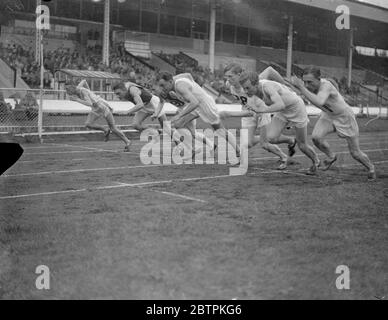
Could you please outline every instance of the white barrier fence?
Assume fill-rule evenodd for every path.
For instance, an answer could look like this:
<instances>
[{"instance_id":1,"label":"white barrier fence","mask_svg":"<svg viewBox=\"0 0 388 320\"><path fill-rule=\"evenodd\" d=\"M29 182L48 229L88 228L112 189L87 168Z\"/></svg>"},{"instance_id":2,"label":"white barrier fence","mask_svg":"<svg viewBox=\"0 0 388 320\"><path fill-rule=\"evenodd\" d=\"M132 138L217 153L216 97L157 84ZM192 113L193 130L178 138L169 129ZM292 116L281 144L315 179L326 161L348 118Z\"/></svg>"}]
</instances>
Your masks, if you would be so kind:
<instances>
[{"instance_id":1,"label":"white barrier fence","mask_svg":"<svg viewBox=\"0 0 388 320\"><path fill-rule=\"evenodd\" d=\"M7 110L0 110L0 132L24 133L53 132L69 131L84 127L84 123L86 119L86 115L90 112L90 108L74 101L58 99L66 99L66 95L64 91L45 90L45 96L41 110L43 119L41 129L38 124L39 110L39 99L36 100L37 106L25 108L19 105L22 95L20 94L11 98L6 98L5 103L9 105ZM119 126L128 126L132 121L127 114L129 110L133 107L133 103L120 101L108 101L116 117L116 121ZM362 108L358 107L352 107L355 114L361 113L373 117L378 116L382 118L388 118L387 107L367 107ZM228 104L217 104L218 111L240 111L242 105ZM168 115L173 115L177 113L177 108L173 104L165 103L163 111ZM319 115L321 111L312 105L307 105L307 111L310 117ZM101 92L101 96L107 96L111 99L115 98L112 93ZM7 89L11 91L16 89Z\"/></svg>"},{"instance_id":2,"label":"white barrier fence","mask_svg":"<svg viewBox=\"0 0 388 320\"><path fill-rule=\"evenodd\" d=\"M53 114L86 114L90 112L90 108L74 101L62 100L55 100L52 99L48 100L43 100L43 112ZM117 101L110 101L109 104L113 110L113 113L119 115L124 115L134 106L131 102ZM369 115L376 115L380 114L383 116L387 116L387 108L368 107L370 108L351 107L355 114L361 113L361 108L365 114L367 108L369 111ZM241 105L231 104L216 104L218 111L241 111ZM177 107L169 103L165 103L163 110L166 114L171 115L175 114L177 111ZM307 111L309 116L315 116L321 113L321 110L312 105L307 105ZM15 107L15 101L11 99L5 99L5 101L11 105L14 110Z\"/></svg>"}]
</instances>

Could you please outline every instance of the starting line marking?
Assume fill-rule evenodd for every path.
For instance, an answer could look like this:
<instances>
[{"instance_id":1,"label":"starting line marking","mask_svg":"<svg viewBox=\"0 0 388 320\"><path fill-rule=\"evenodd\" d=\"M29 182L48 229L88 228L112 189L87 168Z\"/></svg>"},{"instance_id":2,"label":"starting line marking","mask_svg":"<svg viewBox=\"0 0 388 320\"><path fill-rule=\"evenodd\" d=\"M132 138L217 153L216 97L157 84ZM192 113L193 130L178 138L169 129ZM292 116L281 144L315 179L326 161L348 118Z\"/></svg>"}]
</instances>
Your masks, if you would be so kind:
<instances>
[{"instance_id":1,"label":"starting line marking","mask_svg":"<svg viewBox=\"0 0 388 320\"><path fill-rule=\"evenodd\" d=\"M27 147L25 145L21 145L24 150L38 150L40 149L61 148L60 146L54 144L52 145L37 146L33 146Z\"/></svg>"},{"instance_id":2,"label":"starting line marking","mask_svg":"<svg viewBox=\"0 0 388 320\"><path fill-rule=\"evenodd\" d=\"M36 155L40 155L61 154L65 154L88 153L103 153L105 152L126 155L139 155L139 152L125 152L118 150L110 150L98 148L64 144L62 145L58 145L59 148L60 146L67 147L84 149L86 150L80 150L58 151L36 152L28 152L23 154L23 156L27 155L31 156ZM254 158L250 160L256 161L259 160L263 160L278 159L275 157L268 157L264 158ZM377 142L373 143L365 143L369 146L375 144L379 144L382 142ZM365 152L374 152L378 150L362 150ZM350 152L335 152L338 154L346 154ZM388 149L379 149L379 151L387 151ZM297 155L293 157L302 157L305 155ZM325 155L322 153L318 153L318 155ZM340 147L346 147L345 145Z\"/></svg>"},{"instance_id":3,"label":"starting line marking","mask_svg":"<svg viewBox=\"0 0 388 320\"><path fill-rule=\"evenodd\" d=\"M362 167L362 165L358 163L354 163L354 164L343 165L337 166L341 168L344 167L349 167L358 166ZM380 161L372 162L374 165L377 164L381 164L388 163L388 160L384 161Z\"/></svg>"},{"instance_id":4,"label":"starting line marking","mask_svg":"<svg viewBox=\"0 0 388 320\"><path fill-rule=\"evenodd\" d=\"M133 169L142 168L146 168L161 167L166 165L142 165L140 166L130 166L114 167L102 168L80 169L68 170L56 171L52 171L40 172L30 173L12 174L0 176L0 178L3 177L9 177L30 176L45 175L60 174L75 173L86 172L101 171L114 170Z\"/></svg>"},{"instance_id":5,"label":"starting line marking","mask_svg":"<svg viewBox=\"0 0 388 320\"><path fill-rule=\"evenodd\" d=\"M50 195L54 195L72 193L79 193L89 191L94 191L116 189L132 187L136 187L140 188L146 186L174 183L175 182L197 181L206 180L221 179L226 178L237 177L239 176L225 175L218 176L212 176L192 178L188 178L176 179L160 181L154 181L131 184L127 184L118 182L116 185L98 187L86 189L87 188L70 190L38 193L21 195L7 196L0 197L0 200L43 196ZM260 169L256 169L262 171L261 174L280 174L282 173L287 174L291 174L300 175L304 177L313 178L319 178L319 176L309 175L297 172L290 171L270 170ZM206 201L168 192L154 190L152 191L163 193L169 195L181 197L190 200L202 202L206 203ZM375 164L388 163L388 159L387 161L383 161L375 162ZM350 167L359 164L350 164L348 165L344 165L341 167ZM259 174L251 173L250 176L256 176Z\"/></svg>"},{"instance_id":6,"label":"starting line marking","mask_svg":"<svg viewBox=\"0 0 388 320\"><path fill-rule=\"evenodd\" d=\"M286 170L275 170L267 169L269 170L258 168L253 169L256 171L261 171L262 174L275 174L273 173L282 174L288 174L301 176L309 178L319 178L319 176L317 175L311 175L304 173L292 171Z\"/></svg>"},{"instance_id":7,"label":"starting line marking","mask_svg":"<svg viewBox=\"0 0 388 320\"><path fill-rule=\"evenodd\" d=\"M186 196L174 193L163 191L153 190L151 191L161 193L163 194L172 196L182 198L188 200L204 203L208 203L206 201L199 199Z\"/></svg>"},{"instance_id":8,"label":"starting line marking","mask_svg":"<svg viewBox=\"0 0 388 320\"><path fill-rule=\"evenodd\" d=\"M85 146L81 144L70 144L72 145L66 144L53 143L45 146L44 145L40 146L34 146L28 147L28 145L24 148L23 144L22 147L27 150L30 149L38 149L59 148L62 146L74 147L78 147L82 148L83 147L88 148L90 146ZM382 143L388 143L388 135L384 136L384 137L380 136L372 137L360 137L360 144L365 144L369 142ZM124 143L121 141L117 140L113 140L108 142L97 142L95 143L91 142L91 146L90 148L94 148L98 149L107 145L112 146L117 146ZM338 138L330 138L325 141L332 142L342 142L346 147L346 141L342 139ZM140 146L144 143L138 140L132 140L132 146ZM385 139L376 141L376 139L380 139L383 138ZM112 151L111 149L106 151Z\"/></svg>"},{"instance_id":9,"label":"starting line marking","mask_svg":"<svg viewBox=\"0 0 388 320\"><path fill-rule=\"evenodd\" d=\"M33 163L50 162L55 162L72 161L85 161L89 160L90 162L90 159L82 158L78 158L80 159L60 159L52 160L54 159L48 160L26 160L18 161L16 164L16 165L20 163Z\"/></svg>"},{"instance_id":10,"label":"starting line marking","mask_svg":"<svg viewBox=\"0 0 388 320\"><path fill-rule=\"evenodd\" d=\"M35 197L49 195L54 195L72 193L79 193L89 191L95 191L104 190L117 189L131 187L140 187L150 185L155 185L166 184L175 182L196 181L203 180L220 179L225 178L236 177L237 176L225 175L218 176L213 176L193 178L177 179L162 181L155 181L139 183L131 184L126 184L122 183L114 185L98 187L86 189L87 188L70 190L48 192L29 194L6 196L0 197L0 200L12 199L21 198Z\"/></svg>"},{"instance_id":11,"label":"starting line marking","mask_svg":"<svg viewBox=\"0 0 388 320\"><path fill-rule=\"evenodd\" d=\"M56 154L60 154L77 153L93 153L100 152L104 152L106 151L101 151L93 150L95 151L89 150L81 150L83 151L77 150L79 151L67 151L49 152L36 152L24 153L24 155L41 155Z\"/></svg>"},{"instance_id":12,"label":"starting line marking","mask_svg":"<svg viewBox=\"0 0 388 320\"><path fill-rule=\"evenodd\" d=\"M133 154L137 154L139 153L133 152L126 152L115 150L110 150L93 147L79 146L75 145L63 144L56 144L59 146L65 147L78 148L88 150L93 150L97 152L101 152L118 153Z\"/></svg>"},{"instance_id":13,"label":"starting line marking","mask_svg":"<svg viewBox=\"0 0 388 320\"><path fill-rule=\"evenodd\" d=\"M148 165L132 166L128 166L101 168L82 169L66 170L54 171L38 172L28 173L12 174L0 176L0 178L4 177L37 176L42 175L58 174L75 173L87 172L100 171L117 170L142 168L146 168L170 166L182 166L173 164L169 165L165 165L161 164L159 165ZM260 158L254 158L250 161L257 161L268 160L279 159L276 157L264 157ZM364 152L377 152L388 151L388 149L376 149L372 150L364 150ZM349 151L345 151L343 152L337 152L337 154L349 154ZM294 158L305 157L305 155L299 155L292 157ZM318 155L325 155L322 153L318 153ZM88 151L80 151L83 152L90 152ZM89 151L92 152L94 151Z\"/></svg>"}]
</instances>

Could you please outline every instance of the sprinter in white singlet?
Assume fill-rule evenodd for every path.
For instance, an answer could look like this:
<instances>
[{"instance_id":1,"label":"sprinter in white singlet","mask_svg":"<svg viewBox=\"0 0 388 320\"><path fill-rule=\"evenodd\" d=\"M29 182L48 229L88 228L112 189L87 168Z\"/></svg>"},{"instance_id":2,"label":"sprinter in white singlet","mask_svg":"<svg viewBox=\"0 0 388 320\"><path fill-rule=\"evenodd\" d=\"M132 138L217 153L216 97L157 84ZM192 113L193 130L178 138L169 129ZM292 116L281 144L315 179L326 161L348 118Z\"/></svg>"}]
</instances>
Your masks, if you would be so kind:
<instances>
[{"instance_id":1,"label":"sprinter in white singlet","mask_svg":"<svg viewBox=\"0 0 388 320\"><path fill-rule=\"evenodd\" d=\"M307 128L309 121L305 105L302 99L288 87L275 81L267 80L259 80L256 73L252 72L242 73L240 78L240 82L248 96L258 96L263 98L263 100L257 100L255 106L247 106L253 111L260 114L265 113L273 113L275 114L267 130L267 138L270 143L278 143L283 130L288 126L294 127L296 134L296 140L299 148L313 163L307 173L308 174L316 175L320 161L312 146L307 143Z\"/></svg>"}]
</instances>

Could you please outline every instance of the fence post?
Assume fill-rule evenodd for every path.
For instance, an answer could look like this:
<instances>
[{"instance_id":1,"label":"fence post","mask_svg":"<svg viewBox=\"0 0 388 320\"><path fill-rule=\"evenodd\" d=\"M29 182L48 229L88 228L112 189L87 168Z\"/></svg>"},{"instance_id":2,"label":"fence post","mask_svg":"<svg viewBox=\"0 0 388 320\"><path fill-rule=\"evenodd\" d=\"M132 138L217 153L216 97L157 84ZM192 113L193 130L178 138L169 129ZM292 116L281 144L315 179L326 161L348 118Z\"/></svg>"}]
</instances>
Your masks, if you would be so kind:
<instances>
[{"instance_id":1,"label":"fence post","mask_svg":"<svg viewBox=\"0 0 388 320\"><path fill-rule=\"evenodd\" d=\"M13 80L13 84L14 88L16 88L17 82L17 70L16 68L12 68L13 72L14 70L13 76L14 74Z\"/></svg>"}]
</instances>

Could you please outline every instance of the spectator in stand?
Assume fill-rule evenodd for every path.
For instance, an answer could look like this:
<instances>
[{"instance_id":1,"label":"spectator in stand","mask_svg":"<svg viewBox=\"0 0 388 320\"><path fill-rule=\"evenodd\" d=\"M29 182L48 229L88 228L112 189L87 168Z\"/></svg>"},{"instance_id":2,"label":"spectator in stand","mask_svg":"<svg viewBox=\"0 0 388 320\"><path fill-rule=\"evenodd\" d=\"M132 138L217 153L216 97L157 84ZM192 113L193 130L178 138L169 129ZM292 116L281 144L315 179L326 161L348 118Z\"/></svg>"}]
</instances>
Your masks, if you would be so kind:
<instances>
[{"instance_id":1,"label":"spectator in stand","mask_svg":"<svg viewBox=\"0 0 388 320\"><path fill-rule=\"evenodd\" d=\"M44 89L53 89L53 77L52 73L48 70L47 69L44 73L43 84Z\"/></svg>"},{"instance_id":2,"label":"spectator in stand","mask_svg":"<svg viewBox=\"0 0 388 320\"><path fill-rule=\"evenodd\" d=\"M348 91L347 78L344 76L343 76L340 81L339 84L340 91L343 93L346 93Z\"/></svg>"},{"instance_id":3,"label":"spectator in stand","mask_svg":"<svg viewBox=\"0 0 388 320\"><path fill-rule=\"evenodd\" d=\"M53 86L49 84L49 80L56 70L67 68L69 69L88 70L92 71L94 70L111 72L120 75L123 79L133 81L139 81L139 84L147 85L155 75L155 71L151 70L138 61L126 54L124 47L121 44L115 52L112 49L110 59L111 63L109 67L105 66L101 61L101 49L99 45L88 49L81 55L77 50L72 51L63 47L50 51L45 52L45 68L50 75L44 75L45 89ZM4 59L6 63L13 67L17 67L19 74L31 88L38 88L40 85L40 69L34 60L33 50L26 51L22 47L8 42L7 46L0 47L0 57Z\"/></svg>"},{"instance_id":4,"label":"spectator in stand","mask_svg":"<svg viewBox=\"0 0 388 320\"><path fill-rule=\"evenodd\" d=\"M382 103L383 101L383 88L380 83L377 83L376 90L377 99L377 103Z\"/></svg>"}]
</instances>

